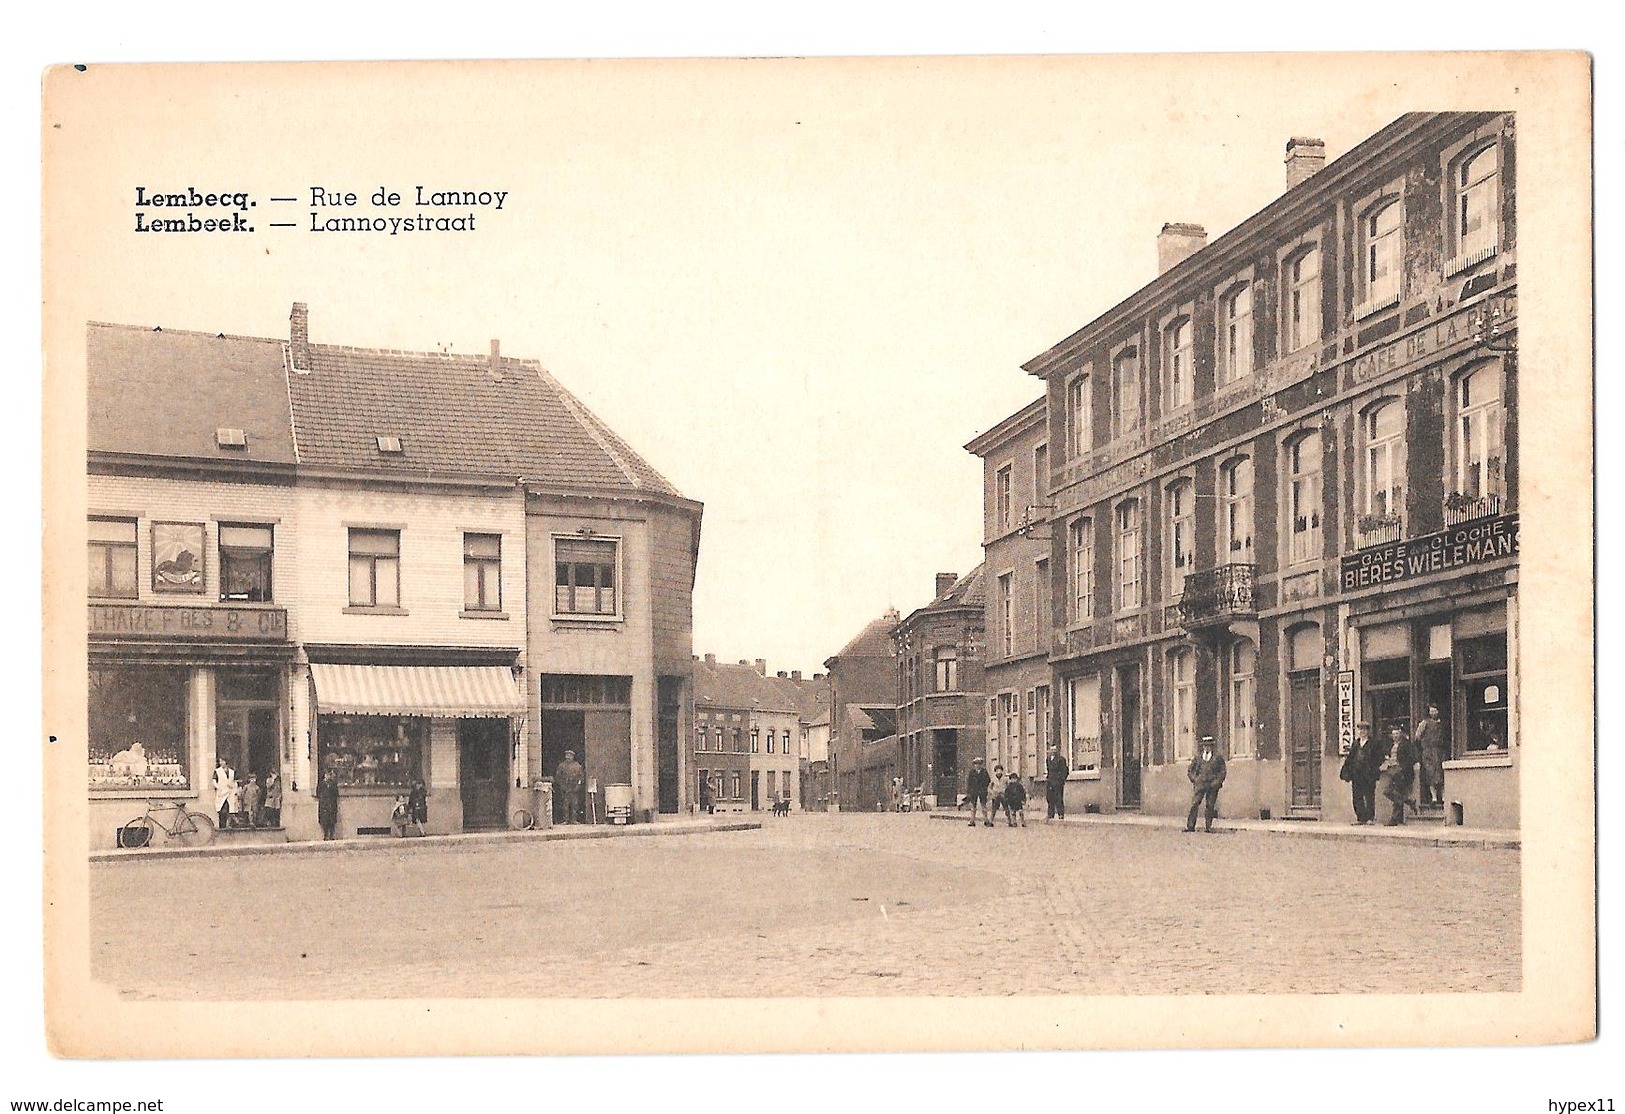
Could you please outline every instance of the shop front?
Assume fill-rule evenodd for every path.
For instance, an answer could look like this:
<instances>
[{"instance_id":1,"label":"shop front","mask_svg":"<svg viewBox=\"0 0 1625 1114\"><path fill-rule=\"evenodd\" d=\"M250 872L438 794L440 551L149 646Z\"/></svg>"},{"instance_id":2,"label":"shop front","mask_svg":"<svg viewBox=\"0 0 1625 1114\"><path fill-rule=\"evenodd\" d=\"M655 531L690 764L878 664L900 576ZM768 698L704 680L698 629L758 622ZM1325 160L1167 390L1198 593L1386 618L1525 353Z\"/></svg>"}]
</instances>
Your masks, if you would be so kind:
<instances>
[{"instance_id":1,"label":"shop front","mask_svg":"<svg viewBox=\"0 0 1625 1114\"><path fill-rule=\"evenodd\" d=\"M1422 578L1397 577L1385 593L1350 602L1346 639L1354 691L1351 704L1383 739L1395 728L1413 737L1424 719L1435 718L1442 757L1442 802L1434 811L1442 821L1480 827L1515 828L1519 825L1517 666L1517 614L1516 568L1503 559L1461 576ZM1517 516L1506 516L1486 526L1512 538L1510 553L1515 553ZM1424 817L1429 813L1425 800L1418 800Z\"/></svg>"},{"instance_id":2,"label":"shop front","mask_svg":"<svg viewBox=\"0 0 1625 1114\"><path fill-rule=\"evenodd\" d=\"M117 827L143 812L148 800L177 801L218 818L227 837L246 828L275 829L280 825L246 807L218 809L211 771L222 758L240 783L264 786L273 774L285 780L290 756L287 675L293 652L284 609L102 602L90 604L87 706L87 746L91 847L117 847Z\"/></svg>"},{"instance_id":3,"label":"shop front","mask_svg":"<svg viewBox=\"0 0 1625 1114\"><path fill-rule=\"evenodd\" d=\"M427 832L440 834L503 828L515 807L530 807L524 782L524 704L511 664L372 664L311 660L314 712L313 748L317 777L336 780L340 797L338 833L342 837L387 833L396 799L422 785L428 800ZM318 838L313 783L300 800L299 838Z\"/></svg>"}]
</instances>

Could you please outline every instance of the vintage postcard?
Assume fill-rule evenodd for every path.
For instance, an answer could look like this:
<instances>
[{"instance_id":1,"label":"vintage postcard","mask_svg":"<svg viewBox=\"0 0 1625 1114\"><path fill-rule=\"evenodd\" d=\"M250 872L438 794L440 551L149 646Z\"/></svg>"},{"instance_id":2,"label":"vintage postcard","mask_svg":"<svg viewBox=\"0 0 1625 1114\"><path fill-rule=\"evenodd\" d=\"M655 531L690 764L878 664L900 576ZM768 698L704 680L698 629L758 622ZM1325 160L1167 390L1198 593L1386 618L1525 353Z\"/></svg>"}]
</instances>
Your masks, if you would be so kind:
<instances>
[{"instance_id":1,"label":"vintage postcard","mask_svg":"<svg viewBox=\"0 0 1625 1114\"><path fill-rule=\"evenodd\" d=\"M1583 1041L1595 1034L1590 67L1584 55L1511 53L62 66L44 75L47 1034L59 1056L101 1058L1514 1044Z\"/></svg>"}]
</instances>

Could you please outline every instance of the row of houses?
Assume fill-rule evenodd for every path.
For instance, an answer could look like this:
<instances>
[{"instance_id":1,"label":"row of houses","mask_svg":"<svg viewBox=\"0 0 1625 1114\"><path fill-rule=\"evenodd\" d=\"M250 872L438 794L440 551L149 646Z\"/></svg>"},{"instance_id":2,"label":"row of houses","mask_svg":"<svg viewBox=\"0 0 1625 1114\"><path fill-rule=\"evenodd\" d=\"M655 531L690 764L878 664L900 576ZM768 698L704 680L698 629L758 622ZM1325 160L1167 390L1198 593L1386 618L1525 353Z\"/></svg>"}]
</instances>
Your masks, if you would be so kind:
<instances>
[{"instance_id":1,"label":"row of houses","mask_svg":"<svg viewBox=\"0 0 1625 1114\"><path fill-rule=\"evenodd\" d=\"M689 808L693 795L683 740L693 731L692 596L702 513L535 361L504 356L494 340L487 356L403 352L311 343L306 306L295 304L285 340L94 323L88 327L89 795L92 846L108 844L145 797L179 798L214 813L213 769L222 761L242 780L278 775L285 790L280 825L290 839L317 836L315 786L330 773L341 787L340 829L347 834L386 827L395 796L423 783L432 832L502 827L515 809L536 807L540 788L572 750L596 794L624 785L642 817Z\"/></svg>"},{"instance_id":2,"label":"row of houses","mask_svg":"<svg viewBox=\"0 0 1625 1114\"><path fill-rule=\"evenodd\" d=\"M888 614L831 659L832 746L843 805L885 806L879 787L891 777L952 800L976 754L1034 779L1052 742L1071 767L1065 797L1072 811L1183 812L1189 798L1185 769L1201 736L1214 735L1230 760L1223 813L1349 821L1349 795L1332 790L1358 721L1409 732L1435 706L1446 738L1443 803L1432 816L1510 828L1519 824L1516 131L1510 112L1410 113L1328 164L1321 141L1296 137L1286 145L1286 192L1210 244L1200 225L1168 223L1157 240L1158 277L1023 366L1045 384L1042 396L966 444L983 463L984 564L906 620ZM895 710L884 724L871 709L880 703Z\"/></svg>"}]
</instances>

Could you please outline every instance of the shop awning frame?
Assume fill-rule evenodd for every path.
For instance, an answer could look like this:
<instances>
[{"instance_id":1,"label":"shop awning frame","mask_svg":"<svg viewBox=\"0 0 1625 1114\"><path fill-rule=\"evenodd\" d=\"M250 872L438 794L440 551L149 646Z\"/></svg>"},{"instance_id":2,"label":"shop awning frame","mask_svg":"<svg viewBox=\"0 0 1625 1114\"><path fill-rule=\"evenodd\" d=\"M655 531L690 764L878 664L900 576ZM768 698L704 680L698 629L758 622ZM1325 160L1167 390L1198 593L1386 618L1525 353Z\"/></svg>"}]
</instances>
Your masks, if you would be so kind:
<instances>
[{"instance_id":1,"label":"shop awning frame","mask_svg":"<svg viewBox=\"0 0 1625 1114\"><path fill-rule=\"evenodd\" d=\"M467 666L363 665L314 663L309 666L315 683L318 712L332 714L392 715L446 718L513 718L523 716L526 703L510 668L499 666Z\"/></svg>"}]
</instances>

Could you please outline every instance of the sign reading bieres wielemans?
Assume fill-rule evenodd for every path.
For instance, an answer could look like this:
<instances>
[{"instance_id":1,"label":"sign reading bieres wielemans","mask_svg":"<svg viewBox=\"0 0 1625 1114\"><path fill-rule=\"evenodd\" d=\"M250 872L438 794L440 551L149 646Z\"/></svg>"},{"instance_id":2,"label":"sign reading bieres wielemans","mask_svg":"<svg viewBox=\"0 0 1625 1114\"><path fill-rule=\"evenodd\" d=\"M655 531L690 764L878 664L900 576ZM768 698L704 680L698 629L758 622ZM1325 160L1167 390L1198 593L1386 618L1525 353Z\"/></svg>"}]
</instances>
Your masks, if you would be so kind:
<instances>
[{"instance_id":1,"label":"sign reading bieres wielemans","mask_svg":"<svg viewBox=\"0 0 1625 1114\"><path fill-rule=\"evenodd\" d=\"M132 604L96 603L89 606L89 633L92 638L159 638L216 640L284 641L288 638L286 610L279 608L186 607Z\"/></svg>"},{"instance_id":2,"label":"sign reading bieres wielemans","mask_svg":"<svg viewBox=\"0 0 1625 1114\"><path fill-rule=\"evenodd\" d=\"M1444 571L1515 556L1518 552L1518 515L1505 515L1480 519L1417 538L1378 546L1343 557L1341 561L1341 587L1345 591L1392 583Z\"/></svg>"}]
</instances>

